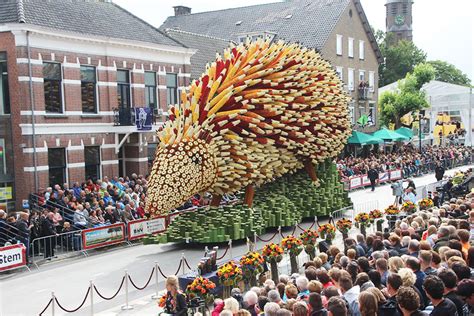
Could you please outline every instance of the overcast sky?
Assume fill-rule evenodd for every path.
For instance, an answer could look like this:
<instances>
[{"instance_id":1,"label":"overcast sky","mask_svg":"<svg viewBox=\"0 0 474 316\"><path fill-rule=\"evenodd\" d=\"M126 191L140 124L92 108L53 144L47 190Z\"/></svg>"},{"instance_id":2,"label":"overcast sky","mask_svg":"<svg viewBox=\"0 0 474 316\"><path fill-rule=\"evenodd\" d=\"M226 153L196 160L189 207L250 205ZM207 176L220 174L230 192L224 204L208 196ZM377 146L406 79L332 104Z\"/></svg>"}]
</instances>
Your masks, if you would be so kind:
<instances>
[{"instance_id":1,"label":"overcast sky","mask_svg":"<svg viewBox=\"0 0 474 316\"><path fill-rule=\"evenodd\" d=\"M415 44L426 52L429 60L441 59L456 65L474 81L474 24L473 20L474 10L474 0L415 0L413 8L414 20L413 24ZM172 7L178 5L185 5L191 7L193 12L209 11L233 7L245 6L263 3L276 2L276 0L148 0L112 0L116 3L153 25L160 26L166 17L174 14ZM385 0L361 0L370 24L377 29L385 30Z\"/></svg>"}]
</instances>

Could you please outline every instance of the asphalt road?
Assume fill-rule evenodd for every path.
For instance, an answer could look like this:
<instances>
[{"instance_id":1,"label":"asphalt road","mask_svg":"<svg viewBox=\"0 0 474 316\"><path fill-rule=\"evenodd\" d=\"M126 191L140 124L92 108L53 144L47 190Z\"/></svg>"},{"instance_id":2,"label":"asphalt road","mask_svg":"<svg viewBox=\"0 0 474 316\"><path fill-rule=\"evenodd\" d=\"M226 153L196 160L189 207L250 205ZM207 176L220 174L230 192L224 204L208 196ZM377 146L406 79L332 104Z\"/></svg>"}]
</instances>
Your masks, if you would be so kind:
<instances>
[{"instance_id":1,"label":"asphalt road","mask_svg":"<svg viewBox=\"0 0 474 316\"><path fill-rule=\"evenodd\" d=\"M91 280L97 287L101 294L108 297L115 293L119 286L126 269L136 285L143 286L148 279L156 261L166 275L176 272L180 259L183 253L192 267L196 266L204 252L203 246L176 244L165 245L137 245L98 251L92 256L65 260L41 265L39 269L33 268L31 272L21 271L5 275L0 275L0 316L21 315L29 316L38 315L50 300L53 291L63 307L70 309L75 308L82 302ZM367 203L371 201L377 201L380 208L384 208L393 201L390 186L386 185L377 188L374 193L367 190L354 191L350 195L354 203ZM125 296L123 288L119 295L111 301L105 301L94 294L94 313L102 315L117 315L121 305L125 304ZM148 288L142 291L135 290L130 284L130 301L139 301L155 292L156 286L153 278ZM148 307L130 312L124 312L119 315L156 315L157 308L152 314L144 311L155 310L154 303L148 300ZM237 257L243 255L247 250L246 242L240 242L232 246L232 256ZM414 179L417 186L435 182L433 174ZM91 315L89 298L83 307L77 312L68 315ZM55 315L67 315L56 306ZM269 239L276 231L272 231L261 237ZM163 289L163 279L160 275L158 288ZM299 225L306 229L312 223L304 223ZM52 315L51 307L42 315ZM257 248L261 248L264 243L258 241ZM222 255L225 243L217 255ZM454 170L450 170L447 174L453 174ZM291 228L285 233L291 233ZM225 258L230 258L230 252ZM466 170L468 166L460 169Z\"/></svg>"}]
</instances>

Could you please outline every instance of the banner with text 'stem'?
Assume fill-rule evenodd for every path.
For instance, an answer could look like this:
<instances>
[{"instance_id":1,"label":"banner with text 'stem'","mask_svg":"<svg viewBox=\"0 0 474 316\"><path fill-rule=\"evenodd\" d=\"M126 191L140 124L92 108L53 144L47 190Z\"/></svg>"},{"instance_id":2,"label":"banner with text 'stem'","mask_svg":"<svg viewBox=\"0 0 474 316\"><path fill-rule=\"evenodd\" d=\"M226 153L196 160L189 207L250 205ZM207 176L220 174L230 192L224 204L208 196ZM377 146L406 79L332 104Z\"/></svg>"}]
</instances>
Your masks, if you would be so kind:
<instances>
[{"instance_id":1,"label":"banner with text 'stem'","mask_svg":"<svg viewBox=\"0 0 474 316\"><path fill-rule=\"evenodd\" d=\"M125 224L121 223L111 225L83 230L82 233L83 249L91 249L101 247L112 244L119 243L125 241Z\"/></svg>"},{"instance_id":2,"label":"banner with text 'stem'","mask_svg":"<svg viewBox=\"0 0 474 316\"><path fill-rule=\"evenodd\" d=\"M12 269L21 267L26 265L26 247L22 244L9 245L11 246L0 247L0 271L4 271Z\"/></svg>"},{"instance_id":3,"label":"banner with text 'stem'","mask_svg":"<svg viewBox=\"0 0 474 316\"><path fill-rule=\"evenodd\" d=\"M150 220L140 220L128 222L128 228L129 240L139 239L147 235L154 234L162 232L166 230L166 217L160 217Z\"/></svg>"}]
</instances>

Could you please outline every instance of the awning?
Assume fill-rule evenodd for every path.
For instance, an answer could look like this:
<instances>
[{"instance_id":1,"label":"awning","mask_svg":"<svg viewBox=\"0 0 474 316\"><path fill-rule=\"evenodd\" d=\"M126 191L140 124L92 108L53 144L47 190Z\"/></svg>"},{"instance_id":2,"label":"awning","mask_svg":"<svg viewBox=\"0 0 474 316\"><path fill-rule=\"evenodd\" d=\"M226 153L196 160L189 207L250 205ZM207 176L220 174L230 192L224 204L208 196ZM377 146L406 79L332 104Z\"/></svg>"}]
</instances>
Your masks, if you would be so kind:
<instances>
[{"instance_id":1,"label":"awning","mask_svg":"<svg viewBox=\"0 0 474 316\"><path fill-rule=\"evenodd\" d=\"M375 137L371 135L356 131L353 131L351 137L348 138L348 143L351 144L362 145L360 146L371 144L378 144L383 142L383 140L379 138Z\"/></svg>"},{"instance_id":2,"label":"awning","mask_svg":"<svg viewBox=\"0 0 474 316\"><path fill-rule=\"evenodd\" d=\"M372 134L377 138L379 138L385 141L403 141L411 139L408 137L391 130L388 130L387 128L383 128Z\"/></svg>"},{"instance_id":3,"label":"awning","mask_svg":"<svg viewBox=\"0 0 474 316\"><path fill-rule=\"evenodd\" d=\"M409 138L410 140L413 136L413 131L410 129L406 127L400 127L399 129L395 130L395 132Z\"/></svg>"}]
</instances>

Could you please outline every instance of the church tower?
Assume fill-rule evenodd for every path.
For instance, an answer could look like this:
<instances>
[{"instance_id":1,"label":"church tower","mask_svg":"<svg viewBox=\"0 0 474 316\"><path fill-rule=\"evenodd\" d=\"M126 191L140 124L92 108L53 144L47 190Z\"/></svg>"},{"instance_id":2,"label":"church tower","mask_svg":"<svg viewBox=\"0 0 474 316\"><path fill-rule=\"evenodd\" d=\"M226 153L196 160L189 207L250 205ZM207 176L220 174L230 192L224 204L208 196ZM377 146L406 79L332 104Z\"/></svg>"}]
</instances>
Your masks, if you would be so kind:
<instances>
[{"instance_id":1,"label":"church tower","mask_svg":"<svg viewBox=\"0 0 474 316\"><path fill-rule=\"evenodd\" d=\"M393 39L397 42L401 40L405 40L412 41L413 37L412 32L412 10L413 0L386 0L386 34L393 34Z\"/></svg>"}]
</instances>

